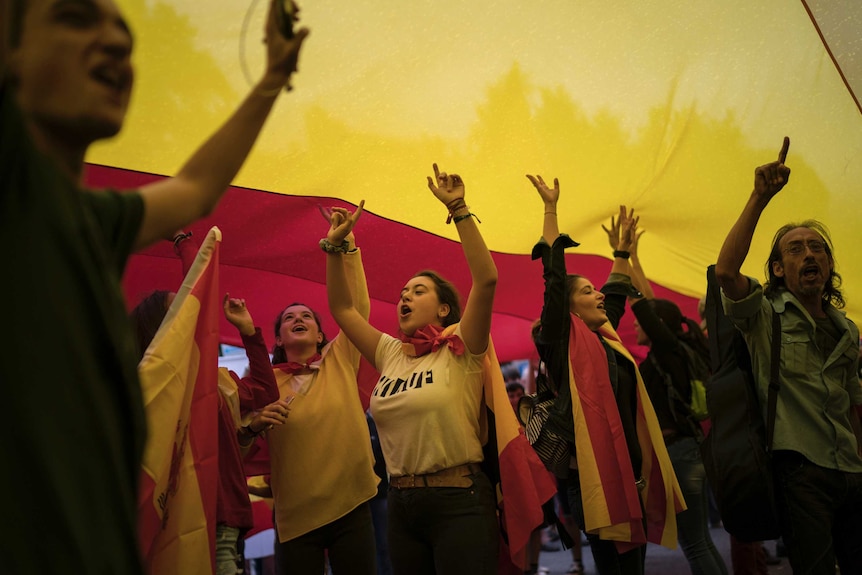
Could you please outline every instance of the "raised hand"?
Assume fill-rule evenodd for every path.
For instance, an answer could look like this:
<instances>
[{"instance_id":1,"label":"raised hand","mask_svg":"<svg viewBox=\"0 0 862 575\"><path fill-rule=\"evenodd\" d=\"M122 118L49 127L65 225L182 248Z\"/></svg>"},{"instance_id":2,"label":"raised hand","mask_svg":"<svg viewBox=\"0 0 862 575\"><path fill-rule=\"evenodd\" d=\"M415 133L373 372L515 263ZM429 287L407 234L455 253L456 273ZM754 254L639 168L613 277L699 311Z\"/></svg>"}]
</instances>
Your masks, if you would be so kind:
<instances>
[{"instance_id":1,"label":"raised hand","mask_svg":"<svg viewBox=\"0 0 862 575\"><path fill-rule=\"evenodd\" d=\"M327 240L333 245L340 246L352 231L364 208L364 200L362 200L355 211L351 212L345 208L337 207L330 208L330 228L327 234Z\"/></svg>"},{"instance_id":2,"label":"raised hand","mask_svg":"<svg viewBox=\"0 0 862 575\"><path fill-rule=\"evenodd\" d=\"M630 254L633 259L637 259L638 255L638 247L640 238L644 234L646 230L642 230L637 228L637 223L639 220L639 218L635 220L635 228L633 231L632 241L630 245L629 250Z\"/></svg>"},{"instance_id":3,"label":"raised hand","mask_svg":"<svg viewBox=\"0 0 862 575\"><path fill-rule=\"evenodd\" d=\"M244 299L230 298L230 294L226 293L223 300L223 306L226 319L240 331L243 335L252 335L256 332L253 320L248 310Z\"/></svg>"},{"instance_id":4,"label":"raised hand","mask_svg":"<svg viewBox=\"0 0 862 575\"><path fill-rule=\"evenodd\" d=\"M547 205L555 205L558 200L560 192L558 178L553 178L554 188L549 188L540 175L533 176L528 174L526 176L535 187L543 201Z\"/></svg>"},{"instance_id":5,"label":"raised hand","mask_svg":"<svg viewBox=\"0 0 862 575\"><path fill-rule=\"evenodd\" d=\"M609 244L612 250L619 250L620 221L613 216L611 216L610 229L603 224L602 225L602 229L607 233Z\"/></svg>"},{"instance_id":6,"label":"raised hand","mask_svg":"<svg viewBox=\"0 0 862 575\"><path fill-rule=\"evenodd\" d=\"M626 206L622 205L620 207L619 225L620 225L618 249L624 251L630 251L630 248L636 234L639 218L634 217L634 211L633 207L627 214Z\"/></svg>"},{"instance_id":7,"label":"raised hand","mask_svg":"<svg viewBox=\"0 0 862 575\"><path fill-rule=\"evenodd\" d=\"M445 172L440 172L436 163L433 163L434 178L427 176L428 187L437 198L452 211L460 207L464 204L465 190L465 184L459 175L455 174L450 175Z\"/></svg>"},{"instance_id":8,"label":"raised hand","mask_svg":"<svg viewBox=\"0 0 862 575\"><path fill-rule=\"evenodd\" d=\"M768 201L784 187L788 181L791 170L784 164L789 148L790 142L789 137L784 137L783 144L778 156L778 160L761 166L755 169L754 193Z\"/></svg>"},{"instance_id":9,"label":"raised hand","mask_svg":"<svg viewBox=\"0 0 862 575\"><path fill-rule=\"evenodd\" d=\"M295 31L294 37L288 40L283 35L279 29L277 13L278 8L277 3L283 0L271 0L265 28L265 42L267 46L267 57L266 80L267 88L279 88L284 85L290 91L290 77L298 68L298 58L301 47L309 32L307 28L300 28ZM297 14L300 9L294 5Z\"/></svg>"},{"instance_id":10,"label":"raised hand","mask_svg":"<svg viewBox=\"0 0 862 575\"><path fill-rule=\"evenodd\" d=\"M332 208L328 208L322 205L318 204L318 210L328 223L332 224L332 216L333 212ZM355 246L355 237L352 229L344 238L350 243L352 247Z\"/></svg>"},{"instance_id":11,"label":"raised hand","mask_svg":"<svg viewBox=\"0 0 862 575\"><path fill-rule=\"evenodd\" d=\"M634 217L634 210L628 211L625 205L620 205L618 217L611 217L610 229L603 224L602 228L608 236L609 245L614 251L618 250L629 251L631 245L633 241L637 226L638 219Z\"/></svg>"}]
</instances>

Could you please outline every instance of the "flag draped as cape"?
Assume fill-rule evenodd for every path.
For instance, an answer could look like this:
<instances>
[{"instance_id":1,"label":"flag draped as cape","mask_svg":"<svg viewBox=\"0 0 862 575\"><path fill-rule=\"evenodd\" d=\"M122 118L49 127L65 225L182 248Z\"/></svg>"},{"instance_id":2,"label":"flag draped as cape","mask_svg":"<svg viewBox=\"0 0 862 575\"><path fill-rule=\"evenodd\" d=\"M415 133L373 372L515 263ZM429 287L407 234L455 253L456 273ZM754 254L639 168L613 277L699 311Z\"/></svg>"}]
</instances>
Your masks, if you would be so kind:
<instances>
[{"instance_id":1,"label":"flag draped as cape","mask_svg":"<svg viewBox=\"0 0 862 575\"><path fill-rule=\"evenodd\" d=\"M572 396L577 460L585 515L585 531L599 535L603 539L615 541L620 552L651 542L675 549L677 541L676 514L685 509L685 503L672 467L655 413L638 370L634 370L637 380L637 434L643 457L641 473L647 485L640 494L633 480L638 474L633 471L618 409L609 377L605 350L597 337L580 319L572 316L569 356L569 378ZM610 347L635 363L610 324L605 324L599 331ZM646 533L644 529L644 510L646 514Z\"/></svg>"}]
</instances>

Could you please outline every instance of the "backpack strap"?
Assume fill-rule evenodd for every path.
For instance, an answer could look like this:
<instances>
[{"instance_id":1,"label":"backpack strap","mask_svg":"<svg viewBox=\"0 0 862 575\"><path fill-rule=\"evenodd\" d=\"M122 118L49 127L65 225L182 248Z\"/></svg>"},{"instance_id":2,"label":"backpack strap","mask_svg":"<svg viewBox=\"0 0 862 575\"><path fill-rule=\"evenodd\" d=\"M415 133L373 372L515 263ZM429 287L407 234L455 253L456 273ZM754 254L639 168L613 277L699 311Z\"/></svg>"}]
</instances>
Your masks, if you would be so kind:
<instances>
[{"instance_id":1,"label":"backpack strap","mask_svg":"<svg viewBox=\"0 0 862 575\"><path fill-rule=\"evenodd\" d=\"M547 369L544 361L540 359L537 371L536 384L536 394L540 396L552 392L550 385Z\"/></svg>"},{"instance_id":2,"label":"backpack strap","mask_svg":"<svg viewBox=\"0 0 862 575\"><path fill-rule=\"evenodd\" d=\"M770 370L770 380L768 389L767 408L767 417L766 421L767 429L767 451L771 452L772 448L777 404L777 397L780 386L779 374L780 362L781 319L779 315L773 308L772 313L771 365Z\"/></svg>"}]
</instances>

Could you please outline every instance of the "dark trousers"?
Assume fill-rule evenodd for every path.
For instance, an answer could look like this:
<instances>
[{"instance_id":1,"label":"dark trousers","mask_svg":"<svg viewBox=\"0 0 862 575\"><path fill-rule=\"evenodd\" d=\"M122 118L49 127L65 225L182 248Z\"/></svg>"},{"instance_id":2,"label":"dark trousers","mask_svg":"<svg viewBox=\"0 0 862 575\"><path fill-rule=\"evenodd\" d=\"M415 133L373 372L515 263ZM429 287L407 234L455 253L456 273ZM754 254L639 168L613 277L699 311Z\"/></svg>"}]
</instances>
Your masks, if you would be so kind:
<instances>
[{"instance_id":1,"label":"dark trousers","mask_svg":"<svg viewBox=\"0 0 862 575\"><path fill-rule=\"evenodd\" d=\"M731 535L730 538L730 546L732 566L734 575L768 575L768 567L766 563L766 557L762 542L741 542Z\"/></svg>"},{"instance_id":2,"label":"dark trousers","mask_svg":"<svg viewBox=\"0 0 862 575\"><path fill-rule=\"evenodd\" d=\"M497 567L499 544L499 530L496 516L495 493L486 475L481 472L470 476L474 483L470 488L450 487L429 487L402 489L390 487L388 495L389 520L388 531L389 550L393 572L398 575L495 575Z\"/></svg>"},{"instance_id":3,"label":"dark trousers","mask_svg":"<svg viewBox=\"0 0 862 575\"><path fill-rule=\"evenodd\" d=\"M388 510L387 497L384 493L383 495L375 497L369 501L374 527L376 547L377 575L392 575L392 569L390 563L387 535L388 529Z\"/></svg>"},{"instance_id":4,"label":"dark trousers","mask_svg":"<svg viewBox=\"0 0 862 575\"><path fill-rule=\"evenodd\" d=\"M644 575L646 545L639 546L624 553L619 553L614 542L600 539L596 534L585 533L590 543L591 552L599 575ZM585 524L584 511L581 493L580 481L576 471L571 471L568 481L568 497L573 519L583 529Z\"/></svg>"},{"instance_id":5,"label":"dark trousers","mask_svg":"<svg viewBox=\"0 0 862 575\"><path fill-rule=\"evenodd\" d=\"M795 575L834 575L836 559L842 574L862 573L862 473L849 473L817 466L798 453L791 451L776 451L773 456L777 503L782 524L782 535L788 551L788 558Z\"/></svg>"},{"instance_id":6,"label":"dark trousers","mask_svg":"<svg viewBox=\"0 0 862 575\"><path fill-rule=\"evenodd\" d=\"M375 550L375 541L370 508L367 501L343 517L310 532L285 542L275 542L276 572L282 575L320 575L324 570L324 559L326 551L334 575L376 575Z\"/></svg>"}]
</instances>

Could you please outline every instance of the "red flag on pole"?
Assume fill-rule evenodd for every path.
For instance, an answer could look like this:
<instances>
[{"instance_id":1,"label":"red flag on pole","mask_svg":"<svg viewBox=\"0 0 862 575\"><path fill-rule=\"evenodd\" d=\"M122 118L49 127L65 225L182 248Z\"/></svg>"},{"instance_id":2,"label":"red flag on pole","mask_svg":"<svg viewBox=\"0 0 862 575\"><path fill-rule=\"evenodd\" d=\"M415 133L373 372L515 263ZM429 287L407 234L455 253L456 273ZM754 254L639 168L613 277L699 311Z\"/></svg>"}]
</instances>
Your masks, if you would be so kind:
<instances>
[{"instance_id":1,"label":"red flag on pole","mask_svg":"<svg viewBox=\"0 0 862 575\"><path fill-rule=\"evenodd\" d=\"M141 490L139 494L139 538L147 572L153 574L174 573L211 575L214 563L218 459L217 419L218 415L218 324L221 305L218 282L219 247L222 233L214 226L209 232L183 284L139 366L148 427L148 437L142 465Z\"/></svg>"}]
</instances>

